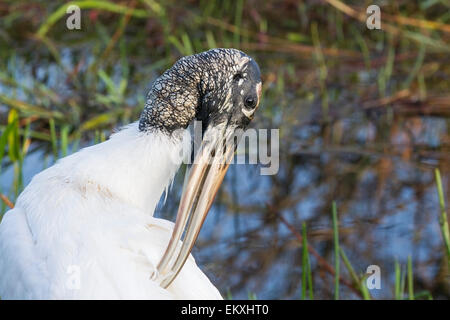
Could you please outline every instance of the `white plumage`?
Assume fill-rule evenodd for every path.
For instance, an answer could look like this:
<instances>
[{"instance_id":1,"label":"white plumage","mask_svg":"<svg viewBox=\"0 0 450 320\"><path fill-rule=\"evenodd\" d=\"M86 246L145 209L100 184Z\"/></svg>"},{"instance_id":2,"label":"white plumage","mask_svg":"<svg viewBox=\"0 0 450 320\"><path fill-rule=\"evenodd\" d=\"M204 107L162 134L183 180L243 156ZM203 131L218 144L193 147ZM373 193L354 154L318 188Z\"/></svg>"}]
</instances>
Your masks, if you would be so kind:
<instances>
[{"instance_id":1,"label":"white plumage","mask_svg":"<svg viewBox=\"0 0 450 320\"><path fill-rule=\"evenodd\" d=\"M163 134L138 131L138 124L134 123L116 133L107 141L84 149L60 160L53 166L36 175L18 198L14 209L9 210L4 216L0 226L0 298L5 299L178 299L222 299L221 295L197 266L191 255L179 275L167 289L161 288L158 283L150 278L163 254L173 229L173 223L152 216L161 195L171 182L180 164L173 160L183 154L189 154L190 144L189 133L185 132L185 139L177 138ZM75 289L71 284L76 270L80 271L79 284Z\"/></svg>"}]
</instances>

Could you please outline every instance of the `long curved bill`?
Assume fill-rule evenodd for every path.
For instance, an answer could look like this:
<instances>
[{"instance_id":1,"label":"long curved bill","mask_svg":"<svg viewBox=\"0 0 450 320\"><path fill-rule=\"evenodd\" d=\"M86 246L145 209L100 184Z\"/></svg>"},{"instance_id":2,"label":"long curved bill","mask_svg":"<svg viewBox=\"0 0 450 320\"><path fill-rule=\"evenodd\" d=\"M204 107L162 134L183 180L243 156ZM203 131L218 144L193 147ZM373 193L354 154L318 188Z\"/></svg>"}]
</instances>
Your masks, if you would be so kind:
<instances>
[{"instance_id":1,"label":"long curved bill","mask_svg":"<svg viewBox=\"0 0 450 320\"><path fill-rule=\"evenodd\" d=\"M168 246L157 267L157 277L159 277L161 287L167 288L179 273L190 253L196 240L203 223L212 204L216 194L223 180L233 156L237 143L242 135L241 130L235 131L234 128L228 128L224 126L220 130L208 128L196 157L190 171L188 181L185 185L181 199L173 232ZM180 246L180 241L184 233L183 243Z\"/></svg>"}]
</instances>

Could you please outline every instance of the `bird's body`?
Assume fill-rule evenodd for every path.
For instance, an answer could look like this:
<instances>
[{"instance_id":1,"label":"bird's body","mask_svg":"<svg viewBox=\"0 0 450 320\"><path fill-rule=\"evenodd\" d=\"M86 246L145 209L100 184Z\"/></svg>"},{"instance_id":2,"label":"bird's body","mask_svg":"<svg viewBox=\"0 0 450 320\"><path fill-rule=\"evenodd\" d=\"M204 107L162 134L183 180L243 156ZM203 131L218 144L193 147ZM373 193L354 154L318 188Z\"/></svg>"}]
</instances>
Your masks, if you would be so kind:
<instances>
[{"instance_id":1,"label":"bird's body","mask_svg":"<svg viewBox=\"0 0 450 320\"><path fill-rule=\"evenodd\" d=\"M225 174L235 147L235 133L248 125L258 105L261 91L259 68L253 60L242 52L234 49L215 49L181 59L154 82L139 121L127 126L102 143L81 150L60 160L54 165L35 176L18 198L15 207L5 214L0 225L0 298L7 299L222 299L220 293L196 265L194 259L189 254ZM162 194L169 186L183 159L190 156L191 139L186 127L195 119L202 121L204 137L191 169L181 200L175 224L153 217L154 210Z\"/></svg>"},{"instance_id":2,"label":"bird's body","mask_svg":"<svg viewBox=\"0 0 450 320\"><path fill-rule=\"evenodd\" d=\"M158 299L188 298L197 299L217 299L222 298L217 290L190 258L179 275L168 289L163 289L150 278L169 240L174 223L151 216L161 195L170 183L178 167L175 161L167 161L178 153L182 153L184 140L159 134L142 134L135 123L121 130L106 142L86 148L61 160L56 164L36 175L17 200L16 207L5 214L0 229L0 294L1 298L58 299L82 298L141 299L152 297Z\"/></svg>"}]
</instances>

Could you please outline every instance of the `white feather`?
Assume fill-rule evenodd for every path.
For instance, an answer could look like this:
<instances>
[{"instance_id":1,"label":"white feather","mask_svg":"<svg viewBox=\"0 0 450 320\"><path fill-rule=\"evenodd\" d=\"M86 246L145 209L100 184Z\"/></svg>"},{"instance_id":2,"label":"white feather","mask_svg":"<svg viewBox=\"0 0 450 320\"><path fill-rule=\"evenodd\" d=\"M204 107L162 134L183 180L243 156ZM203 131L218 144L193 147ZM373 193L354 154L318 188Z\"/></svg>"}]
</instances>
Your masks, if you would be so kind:
<instances>
[{"instance_id":1,"label":"white feather","mask_svg":"<svg viewBox=\"0 0 450 320\"><path fill-rule=\"evenodd\" d=\"M197 266L191 255L179 275L166 291L150 278L168 243L173 227L171 222L152 217L153 212L164 190L169 186L179 166L180 154L185 154L190 146L189 132L185 131L183 140L156 133L143 133L138 130L137 123L133 123L112 136L108 141L84 149L59 161L53 166L36 175L18 198L14 209L7 211L0 225L0 296L4 299L214 299L221 299L221 295ZM75 288L71 284L74 274L70 272L74 266L79 269L79 287Z\"/></svg>"}]
</instances>

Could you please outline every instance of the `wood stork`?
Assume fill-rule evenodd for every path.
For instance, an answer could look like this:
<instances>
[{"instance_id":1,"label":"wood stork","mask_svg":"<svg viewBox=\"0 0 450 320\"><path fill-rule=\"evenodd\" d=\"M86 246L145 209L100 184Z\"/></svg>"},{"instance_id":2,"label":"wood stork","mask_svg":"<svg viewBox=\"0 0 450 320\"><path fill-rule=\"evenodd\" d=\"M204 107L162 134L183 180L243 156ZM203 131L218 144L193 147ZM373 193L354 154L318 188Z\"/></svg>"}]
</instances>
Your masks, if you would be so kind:
<instances>
[{"instance_id":1,"label":"wood stork","mask_svg":"<svg viewBox=\"0 0 450 320\"><path fill-rule=\"evenodd\" d=\"M8 299L222 299L219 292L197 266L190 252L203 222L226 172L236 144L233 134L248 125L259 103L261 88L260 72L255 60L237 49L214 49L180 59L154 82L148 95L145 107L138 121L123 128L105 142L86 148L59 160L56 164L36 175L17 199L16 206L5 214L0 226L0 298ZM174 160L173 155L190 153L191 137L187 127L195 119L202 121L203 140L194 161L181 199L175 224L153 217L155 207L172 180L181 163Z\"/></svg>"}]
</instances>

